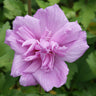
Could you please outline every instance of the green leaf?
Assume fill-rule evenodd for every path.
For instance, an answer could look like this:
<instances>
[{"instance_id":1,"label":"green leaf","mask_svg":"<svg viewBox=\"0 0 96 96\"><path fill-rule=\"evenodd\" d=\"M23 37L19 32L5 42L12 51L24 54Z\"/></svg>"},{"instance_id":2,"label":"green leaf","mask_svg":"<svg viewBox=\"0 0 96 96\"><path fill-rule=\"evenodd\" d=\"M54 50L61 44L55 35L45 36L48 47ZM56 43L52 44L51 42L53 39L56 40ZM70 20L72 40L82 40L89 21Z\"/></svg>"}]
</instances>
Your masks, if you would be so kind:
<instances>
[{"instance_id":1,"label":"green leaf","mask_svg":"<svg viewBox=\"0 0 96 96\"><path fill-rule=\"evenodd\" d=\"M60 2L60 0L48 0L50 4L51 5L52 5L56 4Z\"/></svg>"},{"instance_id":2,"label":"green leaf","mask_svg":"<svg viewBox=\"0 0 96 96\"><path fill-rule=\"evenodd\" d=\"M36 0L36 1L40 8L45 8L49 6L51 5L47 2L42 1L44 0Z\"/></svg>"},{"instance_id":3,"label":"green leaf","mask_svg":"<svg viewBox=\"0 0 96 96\"><path fill-rule=\"evenodd\" d=\"M4 55L6 52L8 48L8 46L6 44L2 43L0 43L0 57Z\"/></svg>"},{"instance_id":4,"label":"green leaf","mask_svg":"<svg viewBox=\"0 0 96 96\"><path fill-rule=\"evenodd\" d=\"M19 90L14 90L16 89L8 91L7 96L13 96L14 93L14 96L27 96ZM32 95L32 94L31 93L31 95Z\"/></svg>"},{"instance_id":5,"label":"green leaf","mask_svg":"<svg viewBox=\"0 0 96 96\"><path fill-rule=\"evenodd\" d=\"M0 0L0 3L3 3L3 0Z\"/></svg>"},{"instance_id":6,"label":"green leaf","mask_svg":"<svg viewBox=\"0 0 96 96\"><path fill-rule=\"evenodd\" d=\"M66 7L62 7L62 9L64 12L67 18L70 18L68 19L75 17L75 11L71 9Z\"/></svg>"},{"instance_id":7,"label":"green leaf","mask_svg":"<svg viewBox=\"0 0 96 96\"><path fill-rule=\"evenodd\" d=\"M72 92L73 95L71 96L96 96L96 84L95 83L91 83L87 82L87 83L84 84L86 85L80 85L82 86L81 90L77 90Z\"/></svg>"},{"instance_id":8,"label":"green leaf","mask_svg":"<svg viewBox=\"0 0 96 96\"><path fill-rule=\"evenodd\" d=\"M94 51L92 50L96 50L94 48L94 44L93 46L91 45L89 49L84 53L85 54L74 63L76 63L78 67L78 71L77 76L76 74L74 80L75 84L77 81L78 85L80 82L86 82L95 78L96 77L92 72L87 62L86 63L86 59L87 59L89 54L92 52Z\"/></svg>"},{"instance_id":9,"label":"green leaf","mask_svg":"<svg viewBox=\"0 0 96 96\"><path fill-rule=\"evenodd\" d=\"M86 61L87 61L88 64L90 68L96 77L96 51L95 51L90 54L89 55Z\"/></svg>"},{"instance_id":10,"label":"green leaf","mask_svg":"<svg viewBox=\"0 0 96 96\"><path fill-rule=\"evenodd\" d=\"M78 69L76 64L74 63L70 63L72 64L68 63L69 72L68 77L66 84L66 86L69 90L71 82L76 72L77 74L78 70Z\"/></svg>"},{"instance_id":11,"label":"green leaf","mask_svg":"<svg viewBox=\"0 0 96 96\"><path fill-rule=\"evenodd\" d=\"M9 19L13 19L17 16L23 15L25 12L25 8L23 4L20 0L4 0L4 9L5 7L4 13L5 17Z\"/></svg>"},{"instance_id":12,"label":"green leaf","mask_svg":"<svg viewBox=\"0 0 96 96\"><path fill-rule=\"evenodd\" d=\"M2 28L3 24L4 23L0 22L0 28Z\"/></svg>"},{"instance_id":13,"label":"green leaf","mask_svg":"<svg viewBox=\"0 0 96 96\"><path fill-rule=\"evenodd\" d=\"M88 44L94 44L96 41L96 36L89 32L87 32L87 40Z\"/></svg>"},{"instance_id":14,"label":"green leaf","mask_svg":"<svg viewBox=\"0 0 96 96\"><path fill-rule=\"evenodd\" d=\"M94 22L91 22L88 27L88 31L96 36L96 22L94 18Z\"/></svg>"},{"instance_id":15,"label":"green leaf","mask_svg":"<svg viewBox=\"0 0 96 96\"><path fill-rule=\"evenodd\" d=\"M81 19L81 24L83 24L84 28L87 29L87 28L90 23L95 17L96 5L96 1L92 2L88 2L86 5L85 2L80 0L79 2L74 3L73 9L75 10L73 11L79 12L79 17L81 18L80 21ZM78 16L78 15L77 14L77 16Z\"/></svg>"},{"instance_id":16,"label":"green leaf","mask_svg":"<svg viewBox=\"0 0 96 96\"><path fill-rule=\"evenodd\" d=\"M95 14L93 10L92 12L92 8L91 10L89 5L88 7L86 7L80 12L81 22L86 29L92 20L93 19L95 18Z\"/></svg>"},{"instance_id":17,"label":"green leaf","mask_svg":"<svg viewBox=\"0 0 96 96\"><path fill-rule=\"evenodd\" d=\"M2 88L2 90L3 88L2 93L7 95L8 96L8 92L12 90L12 86L13 88L14 86L15 85L18 78L14 78L10 76L10 72L7 72L5 75L5 80L4 84ZM9 96L10 96L10 95L9 94Z\"/></svg>"},{"instance_id":18,"label":"green leaf","mask_svg":"<svg viewBox=\"0 0 96 96\"><path fill-rule=\"evenodd\" d=\"M0 91L2 91L2 88L5 81L5 77L3 73L0 73Z\"/></svg>"},{"instance_id":19,"label":"green leaf","mask_svg":"<svg viewBox=\"0 0 96 96\"><path fill-rule=\"evenodd\" d=\"M6 22L2 27L0 30L0 42L4 42L5 38L6 30L9 29L10 29L10 25L9 22Z\"/></svg>"},{"instance_id":20,"label":"green leaf","mask_svg":"<svg viewBox=\"0 0 96 96\"><path fill-rule=\"evenodd\" d=\"M43 96L45 95L33 94L27 94L24 96Z\"/></svg>"},{"instance_id":21,"label":"green leaf","mask_svg":"<svg viewBox=\"0 0 96 96\"><path fill-rule=\"evenodd\" d=\"M12 63L14 54L14 51L10 49L9 51L8 49L8 52L2 56L0 58L0 67L5 67L6 69L6 71L11 70Z\"/></svg>"},{"instance_id":22,"label":"green leaf","mask_svg":"<svg viewBox=\"0 0 96 96\"><path fill-rule=\"evenodd\" d=\"M74 11L78 11L79 10L83 7L83 3L81 2L75 2L73 6Z\"/></svg>"}]
</instances>

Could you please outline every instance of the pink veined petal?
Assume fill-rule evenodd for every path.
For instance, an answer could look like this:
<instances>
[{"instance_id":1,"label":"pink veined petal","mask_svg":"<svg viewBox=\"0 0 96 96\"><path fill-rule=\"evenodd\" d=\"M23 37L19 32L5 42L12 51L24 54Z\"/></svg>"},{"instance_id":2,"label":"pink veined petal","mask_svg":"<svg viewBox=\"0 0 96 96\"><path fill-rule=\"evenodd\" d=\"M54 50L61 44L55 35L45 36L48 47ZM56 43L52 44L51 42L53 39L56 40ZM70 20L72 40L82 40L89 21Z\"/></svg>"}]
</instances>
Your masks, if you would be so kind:
<instances>
[{"instance_id":1,"label":"pink veined petal","mask_svg":"<svg viewBox=\"0 0 96 96\"><path fill-rule=\"evenodd\" d=\"M22 47L30 45L34 43L35 42L37 41L34 39L28 39L30 40L25 40L27 41L23 42Z\"/></svg>"},{"instance_id":2,"label":"pink veined petal","mask_svg":"<svg viewBox=\"0 0 96 96\"><path fill-rule=\"evenodd\" d=\"M34 16L34 17L39 19L40 21L42 33L43 35L46 30L47 27L49 31L47 32L51 31L51 34L53 34L65 25L68 21L64 13L59 7L59 6L55 4L55 5L47 7L47 8L43 10L44 9L39 9Z\"/></svg>"},{"instance_id":3,"label":"pink veined petal","mask_svg":"<svg viewBox=\"0 0 96 96\"><path fill-rule=\"evenodd\" d=\"M38 84L36 80L35 79L32 74L23 74L20 78L19 83L20 81L20 85L25 86L31 86L32 85L33 86Z\"/></svg>"},{"instance_id":4,"label":"pink veined petal","mask_svg":"<svg viewBox=\"0 0 96 96\"><path fill-rule=\"evenodd\" d=\"M32 33L29 29L24 26L21 27L19 27L17 32L16 30L16 34L20 37L22 37L20 38L24 40L28 40L34 38L35 38L34 34L32 34Z\"/></svg>"},{"instance_id":5,"label":"pink veined petal","mask_svg":"<svg viewBox=\"0 0 96 96\"><path fill-rule=\"evenodd\" d=\"M38 56L36 55L32 55L34 56L28 56L23 60L27 61L31 61L38 58Z\"/></svg>"},{"instance_id":6,"label":"pink veined petal","mask_svg":"<svg viewBox=\"0 0 96 96\"><path fill-rule=\"evenodd\" d=\"M31 36L35 38L35 36L38 40L41 36L41 31L40 27L39 20L35 18L28 15L24 16L26 17L17 16L15 20L13 22L13 29L14 31L18 31L19 28L23 26L28 30L25 30L29 33L30 33ZM22 34L23 36L23 32L22 30ZM25 31L25 33L26 33L26 32Z\"/></svg>"},{"instance_id":7,"label":"pink veined petal","mask_svg":"<svg viewBox=\"0 0 96 96\"><path fill-rule=\"evenodd\" d=\"M41 35L40 23L39 19L33 17L28 15L27 14L24 18L26 26L28 27L30 31L34 34L37 39L40 39Z\"/></svg>"},{"instance_id":8,"label":"pink veined petal","mask_svg":"<svg viewBox=\"0 0 96 96\"><path fill-rule=\"evenodd\" d=\"M19 27L22 27L20 26L24 25L24 17L20 16L17 16L13 22L13 30L17 31Z\"/></svg>"},{"instance_id":9,"label":"pink veined petal","mask_svg":"<svg viewBox=\"0 0 96 96\"><path fill-rule=\"evenodd\" d=\"M78 21L74 22L67 22L60 30L55 33L51 39L51 40L56 42L61 45L63 45L67 43L78 39L81 29L82 30L80 26L77 22Z\"/></svg>"},{"instance_id":10,"label":"pink veined petal","mask_svg":"<svg viewBox=\"0 0 96 96\"><path fill-rule=\"evenodd\" d=\"M51 70L52 71L53 70L54 62L54 55L52 54L42 54L41 52L41 56L42 64L41 69L45 70L47 72Z\"/></svg>"},{"instance_id":11,"label":"pink veined petal","mask_svg":"<svg viewBox=\"0 0 96 96\"><path fill-rule=\"evenodd\" d=\"M15 52L20 53L24 53L26 50L26 48L22 48L22 45L21 47L22 43L19 42L19 38L20 39L14 32L15 31L10 30L7 30L6 33L5 43L9 45ZM22 39L21 41L23 42Z\"/></svg>"},{"instance_id":12,"label":"pink veined petal","mask_svg":"<svg viewBox=\"0 0 96 96\"><path fill-rule=\"evenodd\" d=\"M65 84L67 78L68 72L69 70L67 66L64 62L64 61L56 59L55 60L55 64L54 62L55 66L54 64L54 70L49 72L45 72L44 70L40 69L33 73L33 75L39 84L43 87L45 91L49 91L54 87L59 87L64 84Z\"/></svg>"},{"instance_id":13,"label":"pink veined petal","mask_svg":"<svg viewBox=\"0 0 96 96\"><path fill-rule=\"evenodd\" d=\"M46 49L47 47L48 49L49 43L49 42L43 39L40 39L40 43L41 47Z\"/></svg>"},{"instance_id":14,"label":"pink veined petal","mask_svg":"<svg viewBox=\"0 0 96 96\"><path fill-rule=\"evenodd\" d=\"M21 55L15 54L12 66L11 72L11 76L16 77L22 75L23 71L31 64L24 62Z\"/></svg>"},{"instance_id":15,"label":"pink veined petal","mask_svg":"<svg viewBox=\"0 0 96 96\"><path fill-rule=\"evenodd\" d=\"M61 58L57 57L54 59L56 59L55 64L54 70L57 72L57 76L59 79L60 83L56 86L57 88L65 84L67 80L67 76L69 72L68 66L67 65Z\"/></svg>"},{"instance_id":16,"label":"pink veined petal","mask_svg":"<svg viewBox=\"0 0 96 96\"><path fill-rule=\"evenodd\" d=\"M32 53L33 49L34 50L36 43L36 42L35 40L31 46L30 44L30 46L24 54L25 56L29 53Z\"/></svg>"},{"instance_id":17,"label":"pink veined petal","mask_svg":"<svg viewBox=\"0 0 96 96\"><path fill-rule=\"evenodd\" d=\"M50 44L53 52L60 56L64 56L64 54L67 49L67 47L66 46L62 46L62 47L57 44L59 43L52 41L51 40L51 44Z\"/></svg>"},{"instance_id":18,"label":"pink veined petal","mask_svg":"<svg viewBox=\"0 0 96 96\"><path fill-rule=\"evenodd\" d=\"M41 63L42 63L40 59L35 59L37 60L33 60L33 61L27 69L26 67L26 71L25 69L23 73L32 73L36 71L41 67Z\"/></svg>"},{"instance_id":19,"label":"pink veined petal","mask_svg":"<svg viewBox=\"0 0 96 96\"><path fill-rule=\"evenodd\" d=\"M69 62L73 62L83 55L84 53L89 47L87 44L86 37L86 32L85 31L81 31L80 34L79 38L77 38L79 39L73 42L71 42L68 44L65 45L68 46L68 49L65 53L64 60Z\"/></svg>"}]
</instances>

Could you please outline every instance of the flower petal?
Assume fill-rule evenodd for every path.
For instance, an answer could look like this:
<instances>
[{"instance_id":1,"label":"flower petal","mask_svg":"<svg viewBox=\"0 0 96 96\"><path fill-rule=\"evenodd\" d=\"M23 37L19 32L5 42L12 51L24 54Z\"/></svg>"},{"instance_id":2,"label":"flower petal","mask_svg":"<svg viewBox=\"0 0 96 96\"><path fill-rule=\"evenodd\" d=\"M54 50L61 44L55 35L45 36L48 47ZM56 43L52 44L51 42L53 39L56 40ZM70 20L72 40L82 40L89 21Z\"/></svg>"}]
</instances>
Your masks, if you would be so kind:
<instances>
[{"instance_id":1,"label":"flower petal","mask_svg":"<svg viewBox=\"0 0 96 96\"><path fill-rule=\"evenodd\" d=\"M25 86L30 86L33 85L31 86L36 85L38 84L36 80L35 79L32 74L23 74L20 78L19 83L20 81L20 85Z\"/></svg>"},{"instance_id":2,"label":"flower petal","mask_svg":"<svg viewBox=\"0 0 96 96\"><path fill-rule=\"evenodd\" d=\"M22 26L25 26L26 28L28 28L29 31L33 32L30 34L33 35L33 38L35 34L35 37L38 39L38 38L40 38L41 35L41 32L40 32L40 24L39 24L39 20L33 17L30 16L29 15L26 15L25 17L17 16L16 19L14 20L14 22L13 22L13 30L18 31L18 28L22 27ZM22 31L22 34L23 34L23 31ZM32 33L33 33L33 34Z\"/></svg>"},{"instance_id":3,"label":"flower petal","mask_svg":"<svg viewBox=\"0 0 96 96\"><path fill-rule=\"evenodd\" d=\"M57 42L51 41L50 46L51 44L51 50L55 53L60 56L64 56L64 54L67 49L67 47L65 46L60 47Z\"/></svg>"},{"instance_id":4,"label":"flower petal","mask_svg":"<svg viewBox=\"0 0 96 96\"><path fill-rule=\"evenodd\" d=\"M24 73L32 73L36 71L40 68L41 64L41 60L39 59L37 59L33 61L31 65L30 63L30 65L28 68L27 67L25 71L24 69Z\"/></svg>"},{"instance_id":5,"label":"flower petal","mask_svg":"<svg viewBox=\"0 0 96 96\"><path fill-rule=\"evenodd\" d=\"M77 38L79 39L73 42L71 42L68 44L65 45L68 46L68 49L65 53L64 60L69 62L73 62L83 55L84 53L89 47L87 44L86 37L86 32L85 31L81 31L80 34L79 38Z\"/></svg>"},{"instance_id":6,"label":"flower petal","mask_svg":"<svg viewBox=\"0 0 96 96\"><path fill-rule=\"evenodd\" d=\"M67 66L64 62L64 61L57 59L55 59L55 64L54 62L55 66L54 64L54 70L49 72L45 72L44 70L40 69L33 73L33 75L37 81L45 90L45 91L49 91L54 87L59 87L63 85L64 84L65 84L67 78L68 72L69 71Z\"/></svg>"},{"instance_id":7,"label":"flower petal","mask_svg":"<svg viewBox=\"0 0 96 96\"><path fill-rule=\"evenodd\" d=\"M34 38L35 38L34 34L27 28L24 26L21 27L19 27L17 32L16 30L16 34L20 37L22 37L20 38L24 40L28 40Z\"/></svg>"},{"instance_id":8,"label":"flower petal","mask_svg":"<svg viewBox=\"0 0 96 96\"><path fill-rule=\"evenodd\" d=\"M17 40L21 39L14 33L15 32L11 30L7 30L6 33L5 43L9 45L15 52L20 53L24 53L26 50L26 48L22 48L22 45L21 47L22 43L19 43Z\"/></svg>"},{"instance_id":9,"label":"flower petal","mask_svg":"<svg viewBox=\"0 0 96 96\"><path fill-rule=\"evenodd\" d=\"M39 9L34 16L36 18L40 19L41 28L43 33L42 33L43 35L46 29L47 26L48 30L52 32L52 34L53 34L62 27L67 23L65 22L69 22L68 21L64 13L59 7L59 6L55 4L55 5L48 7L47 8L43 10L44 9Z\"/></svg>"},{"instance_id":10,"label":"flower petal","mask_svg":"<svg viewBox=\"0 0 96 96\"><path fill-rule=\"evenodd\" d=\"M77 22L78 21L74 22L70 22L66 23L64 27L62 27L59 31L55 33L51 39L51 40L56 42L61 45L63 45L67 43L75 40L78 39L80 31L82 30L80 26Z\"/></svg>"},{"instance_id":11,"label":"flower petal","mask_svg":"<svg viewBox=\"0 0 96 96\"><path fill-rule=\"evenodd\" d=\"M45 70L47 72L51 70L53 70L54 62L54 55L52 54L42 54L41 52L41 56L42 64L41 69Z\"/></svg>"},{"instance_id":12,"label":"flower petal","mask_svg":"<svg viewBox=\"0 0 96 96\"><path fill-rule=\"evenodd\" d=\"M16 77L22 75L23 71L31 64L24 62L21 55L15 54L12 66L11 72L11 76Z\"/></svg>"}]
</instances>

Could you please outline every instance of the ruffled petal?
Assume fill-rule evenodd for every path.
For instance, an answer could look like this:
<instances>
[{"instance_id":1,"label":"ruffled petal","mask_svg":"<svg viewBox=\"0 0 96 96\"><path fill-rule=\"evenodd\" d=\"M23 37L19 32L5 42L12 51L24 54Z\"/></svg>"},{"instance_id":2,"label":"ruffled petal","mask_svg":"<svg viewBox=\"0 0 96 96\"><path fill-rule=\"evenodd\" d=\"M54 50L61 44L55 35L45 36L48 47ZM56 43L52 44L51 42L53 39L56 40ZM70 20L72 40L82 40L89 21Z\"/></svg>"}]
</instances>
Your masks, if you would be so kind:
<instances>
[{"instance_id":1,"label":"ruffled petal","mask_svg":"<svg viewBox=\"0 0 96 96\"><path fill-rule=\"evenodd\" d=\"M35 79L32 74L23 74L20 78L19 83L20 81L20 85L25 86L30 86L33 85L31 86L36 85L38 84L36 80Z\"/></svg>"},{"instance_id":2,"label":"ruffled petal","mask_svg":"<svg viewBox=\"0 0 96 96\"><path fill-rule=\"evenodd\" d=\"M21 39L14 33L15 32L11 30L7 30L6 33L5 43L9 45L16 53L24 53L26 50L26 48L22 48L21 44L22 45L22 43L21 43L22 41L23 43L22 39L21 42L20 41L17 41Z\"/></svg>"},{"instance_id":3,"label":"ruffled petal","mask_svg":"<svg viewBox=\"0 0 96 96\"><path fill-rule=\"evenodd\" d=\"M52 40L50 44L51 46L51 50L55 53L60 56L64 56L64 54L67 49L67 47L66 46L62 46L62 47L58 45L58 43L53 41Z\"/></svg>"},{"instance_id":4,"label":"ruffled petal","mask_svg":"<svg viewBox=\"0 0 96 96\"><path fill-rule=\"evenodd\" d=\"M64 60L69 62L73 62L83 55L84 53L89 47L86 40L86 33L87 32L84 31L80 32L80 35L78 39L79 40L73 41L75 42L71 42L68 44L65 45L68 46L68 49L65 53Z\"/></svg>"},{"instance_id":5,"label":"ruffled petal","mask_svg":"<svg viewBox=\"0 0 96 96\"><path fill-rule=\"evenodd\" d=\"M42 54L41 52L41 56L42 64L41 69L45 70L47 72L51 70L53 70L54 62L54 55L52 54Z\"/></svg>"},{"instance_id":6,"label":"ruffled petal","mask_svg":"<svg viewBox=\"0 0 96 96\"><path fill-rule=\"evenodd\" d=\"M23 27L19 27L18 30L17 32L16 30L16 34L21 38L19 39L26 41L24 40L28 40L36 37L34 35L28 28L25 27L27 26L21 26Z\"/></svg>"},{"instance_id":7,"label":"ruffled petal","mask_svg":"<svg viewBox=\"0 0 96 96\"><path fill-rule=\"evenodd\" d=\"M25 17L17 16L16 19L14 20L14 22L13 22L13 30L17 32L18 30L19 29L19 32L21 29L23 25L27 30L26 31L32 35L32 37L36 37L38 39L40 38L41 35L41 29L40 28L39 20L35 18L28 15L26 15ZM24 33L27 33L22 31L22 36ZM21 28L20 28L21 27ZM20 29L19 28L20 28ZM24 30L25 31L25 30Z\"/></svg>"},{"instance_id":8,"label":"ruffled petal","mask_svg":"<svg viewBox=\"0 0 96 96\"><path fill-rule=\"evenodd\" d=\"M54 69L55 70L48 72L43 71L45 70L40 69L33 73L33 75L39 84L43 87L45 91L49 91L54 87L59 87L63 85L64 84L65 84L67 78L68 72L69 71L67 66L64 62L64 61L61 60L57 58L56 60L55 58Z\"/></svg>"},{"instance_id":9,"label":"ruffled petal","mask_svg":"<svg viewBox=\"0 0 96 96\"><path fill-rule=\"evenodd\" d=\"M17 31L19 27L22 27L20 26L24 25L24 17L20 16L17 16L13 22L13 30Z\"/></svg>"},{"instance_id":10,"label":"ruffled petal","mask_svg":"<svg viewBox=\"0 0 96 96\"><path fill-rule=\"evenodd\" d=\"M34 17L39 19L40 21L42 33L43 35L44 33L46 29L46 27L49 31L47 32L51 31L51 34L53 34L66 24L68 21L64 13L59 7L59 6L55 4L55 5L48 7L47 8L43 10L44 9L39 9L34 16Z\"/></svg>"},{"instance_id":11,"label":"ruffled petal","mask_svg":"<svg viewBox=\"0 0 96 96\"><path fill-rule=\"evenodd\" d=\"M23 60L21 55L15 54L12 66L11 72L11 76L16 77L22 75L23 71L31 64L24 62L24 60Z\"/></svg>"},{"instance_id":12,"label":"ruffled petal","mask_svg":"<svg viewBox=\"0 0 96 96\"><path fill-rule=\"evenodd\" d=\"M51 39L51 40L56 42L61 45L63 45L67 43L78 39L81 29L82 30L80 26L77 22L78 21L74 22L70 22L66 23L64 27L62 27L59 31L55 33Z\"/></svg>"},{"instance_id":13,"label":"ruffled petal","mask_svg":"<svg viewBox=\"0 0 96 96\"><path fill-rule=\"evenodd\" d=\"M31 65L30 63L30 65L28 68L27 67L25 71L24 69L24 73L32 73L36 71L40 68L41 64L42 63L40 59L37 59L33 61Z\"/></svg>"}]
</instances>

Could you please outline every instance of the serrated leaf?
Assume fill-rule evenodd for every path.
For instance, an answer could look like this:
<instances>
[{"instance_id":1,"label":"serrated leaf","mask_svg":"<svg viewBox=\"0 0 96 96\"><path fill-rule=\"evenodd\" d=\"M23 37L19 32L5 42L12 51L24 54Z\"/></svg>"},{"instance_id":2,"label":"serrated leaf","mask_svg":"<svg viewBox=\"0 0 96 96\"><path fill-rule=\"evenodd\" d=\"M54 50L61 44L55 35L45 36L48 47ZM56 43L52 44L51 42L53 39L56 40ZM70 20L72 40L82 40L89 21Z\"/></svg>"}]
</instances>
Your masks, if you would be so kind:
<instances>
[{"instance_id":1,"label":"serrated leaf","mask_svg":"<svg viewBox=\"0 0 96 96\"><path fill-rule=\"evenodd\" d=\"M2 28L3 24L4 23L0 22L0 28Z\"/></svg>"},{"instance_id":2,"label":"serrated leaf","mask_svg":"<svg viewBox=\"0 0 96 96\"><path fill-rule=\"evenodd\" d=\"M5 81L5 77L3 73L0 73L0 91L2 91L2 88Z\"/></svg>"},{"instance_id":3,"label":"serrated leaf","mask_svg":"<svg viewBox=\"0 0 96 96\"><path fill-rule=\"evenodd\" d=\"M87 61L88 64L90 68L96 77L96 51L95 51L90 54L89 55L86 61Z\"/></svg>"},{"instance_id":4,"label":"serrated leaf","mask_svg":"<svg viewBox=\"0 0 96 96\"><path fill-rule=\"evenodd\" d=\"M52 5L56 4L60 2L60 0L48 0L50 4L51 5Z\"/></svg>"},{"instance_id":5,"label":"serrated leaf","mask_svg":"<svg viewBox=\"0 0 96 96\"><path fill-rule=\"evenodd\" d=\"M74 63L70 64L69 62L68 64L69 72L66 84L66 86L69 90L71 82L71 81L73 78L76 72L78 72L78 69L76 64Z\"/></svg>"},{"instance_id":6,"label":"serrated leaf","mask_svg":"<svg viewBox=\"0 0 96 96\"><path fill-rule=\"evenodd\" d=\"M7 95L8 96L8 93L12 90L12 86L13 88L16 83L16 80L19 78L14 78L10 76L10 72L7 72L5 75L5 81L2 88L2 90L3 88L2 93ZM9 96L10 96L10 95L9 94Z\"/></svg>"},{"instance_id":7,"label":"serrated leaf","mask_svg":"<svg viewBox=\"0 0 96 96\"><path fill-rule=\"evenodd\" d=\"M3 3L3 0L0 0L0 3Z\"/></svg>"},{"instance_id":8,"label":"serrated leaf","mask_svg":"<svg viewBox=\"0 0 96 96\"><path fill-rule=\"evenodd\" d=\"M79 85L80 82L86 82L95 78L96 77L92 72L89 66L86 61L87 57L88 59L88 53L89 55L92 51L93 53L94 48L94 44L93 46L91 45L90 47L82 57L78 59L75 63L76 63L78 67L78 71L77 76L76 74L74 80L76 84L77 81Z\"/></svg>"},{"instance_id":9,"label":"serrated leaf","mask_svg":"<svg viewBox=\"0 0 96 96\"><path fill-rule=\"evenodd\" d=\"M62 9L64 12L67 18L70 18L68 19L75 17L75 13L74 10L71 9L66 7L62 7Z\"/></svg>"},{"instance_id":10,"label":"serrated leaf","mask_svg":"<svg viewBox=\"0 0 96 96\"><path fill-rule=\"evenodd\" d=\"M5 38L6 30L9 29L10 29L10 25L9 22L6 22L2 27L0 30L0 42L4 42Z\"/></svg>"},{"instance_id":11,"label":"serrated leaf","mask_svg":"<svg viewBox=\"0 0 96 96\"><path fill-rule=\"evenodd\" d=\"M88 31L96 36L96 22L91 22L88 27Z\"/></svg>"},{"instance_id":12,"label":"serrated leaf","mask_svg":"<svg viewBox=\"0 0 96 96\"><path fill-rule=\"evenodd\" d=\"M83 24L83 26L86 30L87 28L90 23L95 17L96 5L96 1L92 1L91 3L89 0L87 4L86 2L86 5L84 0L80 0L79 2L74 3L73 9L75 9L73 10L77 12L78 10L79 14L76 16L78 16L82 19L79 20L81 20L81 24Z\"/></svg>"},{"instance_id":13,"label":"serrated leaf","mask_svg":"<svg viewBox=\"0 0 96 96\"><path fill-rule=\"evenodd\" d=\"M51 5L47 2L42 1L44 0L36 0L36 1L40 8L45 8L49 6Z\"/></svg>"},{"instance_id":14,"label":"serrated leaf","mask_svg":"<svg viewBox=\"0 0 96 96\"><path fill-rule=\"evenodd\" d=\"M89 7L84 8L80 13L81 21L81 22L86 29L92 20L93 19L95 18L95 14L93 10L92 12L92 9Z\"/></svg>"},{"instance_id":15,"label":"serrated leaf","mask_svg":"<svg viewBox=\"0 0 96 96\"><path fill-rule=\"evenodd\" d=\"M94 44L96 41L96 36L90 32L87 32L87 40L88 44Z\"/></svg>"},{"instance_id":16,"label":"serrated leaf","mask_svg":"<svg viewBox=\"0 0 96 96\"><path fill-rule=\"evenodd\" d=\"M10 47L5 44L1 42L0 45L0 57L4 55L5 55L9 48Z\"/></svg>"},{"instance_id":17,"label":"serrated leaf","mask_svg":"<svg viewBox=\"0 0 96 96\"><path fill-rule=\"evenodd\" d=\"M27 94L24 96L43 96L45 95L33 94Z\"/></svg>"},{"instance_id":18,"label":"serrated leaf","mask_svg":"<svg viewBox=\"0 0 96 96\"><path fill-rule=\"evenodd\" d=\"M73 6L74 11L78 11L79 10L83 7L83 3L81 2L75 2Z\"/></svg>"},{"instance_id":19,"label":"serrated leaf","mask_svg":"<svg viewBox=\"0 0 96 96\"><path fill-rule=\"evenodd\" d=\"M71 96L96 96L96 84L95 83L91 83L87 82L88 83L84 83L86 84L84 85L81 84L82 87L81 90L77 90L72 92L73 95Z\"/></svg>"},{"instance_id":20,"label":"serrated leaf","mask_svg":"<svg viewBox=\"0 0 96 96\"><path fill-rule=\"evenodd\" d=\"M17 16L23 15L25 13L25 9L23 8L25 8L23 4L20 0L4 0L4 6L5 10L4 11L4 15L9 19L13 19Z\"/></svg>"},{"instance_id":21,"label":"serrated leaf","mask_svg":"<svg viewBox=\"0 0 96 96\"><path fill-rule=\"evenodd\" d=\"M0 67L5 67L6 69L6 71L11 70L12 63L14 54L14 51L10 49L9 51L8 49L8 52L2 56L0 58Z\"/></svg>"}]
</instances>

